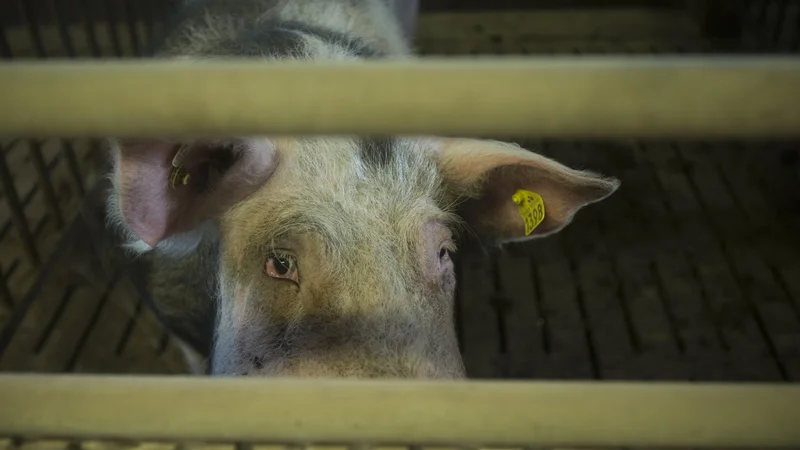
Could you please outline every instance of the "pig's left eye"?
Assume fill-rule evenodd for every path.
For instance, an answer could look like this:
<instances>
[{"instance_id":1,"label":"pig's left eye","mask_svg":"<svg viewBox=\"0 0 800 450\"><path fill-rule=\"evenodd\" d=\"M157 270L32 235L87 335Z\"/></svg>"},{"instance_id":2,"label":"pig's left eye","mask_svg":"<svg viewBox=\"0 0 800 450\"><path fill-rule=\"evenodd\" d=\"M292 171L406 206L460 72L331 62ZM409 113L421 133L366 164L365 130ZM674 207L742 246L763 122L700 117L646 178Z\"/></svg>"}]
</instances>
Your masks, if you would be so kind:
<instances>
[{"instance_id":1,"label":"pig's left eye","mask_svg":"<svg viewBox=\"0 0 800 450\"><path fill-rule=\"evenodd\" d=\"M265 265L265 271L268 276L279 279L286 279L298 283L298 274L296 260L293 256L283 253L279 253L275 252L270 256Z\"/></svg>"}]
</instances>

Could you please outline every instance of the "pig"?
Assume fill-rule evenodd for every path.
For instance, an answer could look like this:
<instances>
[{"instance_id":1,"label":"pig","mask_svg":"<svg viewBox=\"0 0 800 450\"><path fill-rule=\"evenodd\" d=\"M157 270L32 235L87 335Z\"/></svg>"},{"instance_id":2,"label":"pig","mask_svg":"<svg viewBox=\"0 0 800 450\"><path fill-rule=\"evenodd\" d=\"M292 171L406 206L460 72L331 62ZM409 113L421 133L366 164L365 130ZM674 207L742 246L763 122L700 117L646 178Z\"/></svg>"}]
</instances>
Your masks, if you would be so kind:
<instances>
[{"instance_id":1,"label":"pig","mask_svg":"<svg viewBox=\"0 0 800 450\"><path fill-rule=\"evenodd\" d=\"M548 236L563 229L581 208L609 197L619 186L618 179L569 167L511 143L485 139L426 136L242 136L223 139L111 138L113 187L108 198L109 223L131 256L131 274L159 318L183 346L193 371L202 375L447 379L466 378L454 324L455 275L452 258L461 237L470 236L491 247ZM257 58L264 61L306 60L353 61L378 58L413 59L409 37L414 33L415 2L376 0L199 0L184 2L170 31L155 54L155 58ZM520 188L541 195L545 215L536 228L528 231L514 195Z\"/></svg>"}]
</instances>

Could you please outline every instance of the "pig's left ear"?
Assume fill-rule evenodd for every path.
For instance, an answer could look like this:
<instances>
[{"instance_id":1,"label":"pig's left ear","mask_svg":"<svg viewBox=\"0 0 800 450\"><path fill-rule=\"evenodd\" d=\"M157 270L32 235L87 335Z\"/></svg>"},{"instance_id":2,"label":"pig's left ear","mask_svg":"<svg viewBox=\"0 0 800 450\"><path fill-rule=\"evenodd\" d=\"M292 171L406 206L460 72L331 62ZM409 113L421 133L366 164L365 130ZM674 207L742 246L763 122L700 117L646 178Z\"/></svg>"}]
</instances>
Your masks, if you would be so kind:
<instances>
[{"instance_id":1,"label":"pig's left ear","mask_svg":"<svg viewBox=\"0 0 800 450\"><path fill-rule=\"evenodd\" d=\"M457 198L461 199L460 213L469 226L483 239L497 243L537 238L560 231L570 222L579 209L587 205L604 199L613 193L621 184L617 179L604 177L590 172L574 170L548 158L510 144L495 141L468 139L441 139L435 141L434 147L439 168L448 190ZM525 208L521 211L514 197L520 189L540 195L545 217L526 235ZM536 196L529 204L532 208L539 209Z\"/></svg>"},{"instance_id":2,"label":"pig's left ear","mask_svg":"<svg viewBox=\"0 0 800 450\"><path fill-rule=\"evenodd\" d=\"M197 236L195 232L204 221L217 218L235 204L260 188L272 174L278 164L274 144L266 139L238 139L222 141L187 141L146 139L142 140L116 140L111 142L114 153L114 191L111 198L112 218L150 248L158 246L168 240L177 246L176 236Z\"/></svg>"}]
</instances>

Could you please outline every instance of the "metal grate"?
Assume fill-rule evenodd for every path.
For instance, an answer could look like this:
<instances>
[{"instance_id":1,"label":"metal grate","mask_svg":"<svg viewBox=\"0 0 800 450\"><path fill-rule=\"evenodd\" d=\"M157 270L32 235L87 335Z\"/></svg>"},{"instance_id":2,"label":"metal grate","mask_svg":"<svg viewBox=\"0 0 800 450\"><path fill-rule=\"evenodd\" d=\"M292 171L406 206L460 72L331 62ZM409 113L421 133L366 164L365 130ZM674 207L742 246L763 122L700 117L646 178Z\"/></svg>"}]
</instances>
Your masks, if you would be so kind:
<instances>
[{"instance_id":1,"label":"metal grate","mask_svg":"<svg viewBox=\"0 0 800 450\"><path fill-rule=\"evenodd\" d=\"M31 277L51 252L58 235L65 225L65 213L75 209L85 194L86 185L85 177L90 168L92 153L91 147L82 142L30 141L19 140L2 146L0 158L0 179L4 201L1 212L0 247L3 257L5 286L3 290L5 306L14 305L32 282Z\"/></svg>"}]
</instances>

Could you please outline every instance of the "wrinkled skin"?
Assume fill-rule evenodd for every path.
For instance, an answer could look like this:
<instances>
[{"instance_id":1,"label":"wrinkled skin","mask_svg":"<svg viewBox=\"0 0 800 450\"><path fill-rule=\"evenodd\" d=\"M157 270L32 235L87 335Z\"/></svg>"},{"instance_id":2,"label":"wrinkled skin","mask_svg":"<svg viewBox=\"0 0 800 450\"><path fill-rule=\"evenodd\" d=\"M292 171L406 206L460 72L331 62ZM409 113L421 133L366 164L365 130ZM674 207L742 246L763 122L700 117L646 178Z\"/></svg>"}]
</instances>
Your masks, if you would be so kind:
<instances>
[{"instance_id":1,"label":"wrinkled skin","mask_svg":"<svg viewBox=\"0 0 800 450\"><path fill-rule=\"evenodd\" d=\"M127 238L152 304L164 322L198 354L208 373L224 375L278 375L324 377L462 378L465 374L456 339L453 312L455 277L451 258L458 236L468 232L489 245L544 236L560 231L580 208L608 197L618 188L618 181L570 168L513 145L494 141L426 137L361 138L355 137L262 137L218 140L114 140L114 191L109 199L112 222ZM164 43L161 57L205 58L219 56L307 59L410 58L402 28L389 3L377 0L240 1L233 8L224 1L192 1L187 17ZM520 188L541 194L546 208L545 220L528 236L512 196ZM173 160L182 146L179 164L190 176L186 184L170 184Z\"/></svg>"}]
</instances>

